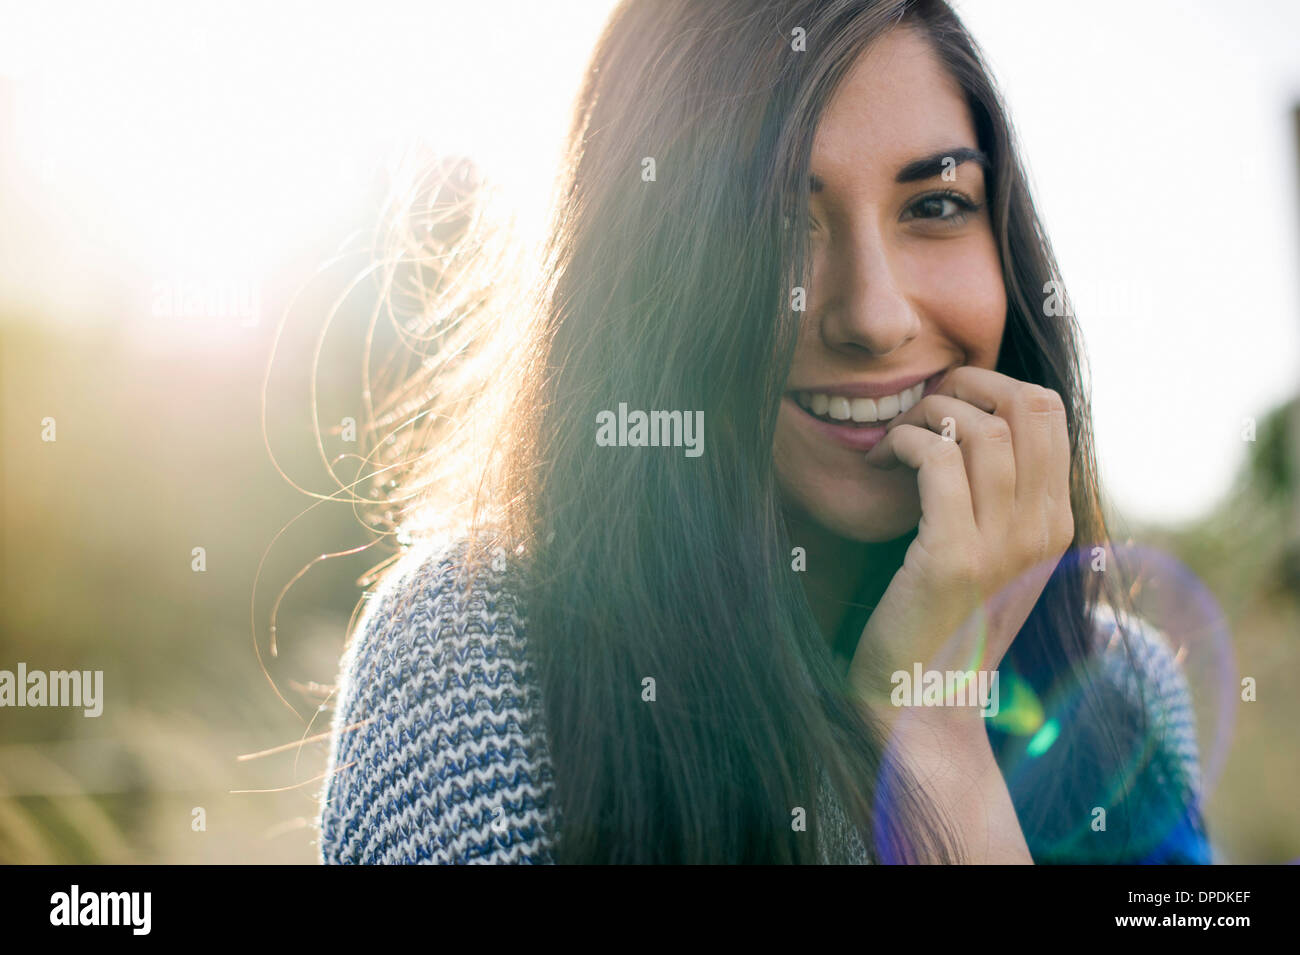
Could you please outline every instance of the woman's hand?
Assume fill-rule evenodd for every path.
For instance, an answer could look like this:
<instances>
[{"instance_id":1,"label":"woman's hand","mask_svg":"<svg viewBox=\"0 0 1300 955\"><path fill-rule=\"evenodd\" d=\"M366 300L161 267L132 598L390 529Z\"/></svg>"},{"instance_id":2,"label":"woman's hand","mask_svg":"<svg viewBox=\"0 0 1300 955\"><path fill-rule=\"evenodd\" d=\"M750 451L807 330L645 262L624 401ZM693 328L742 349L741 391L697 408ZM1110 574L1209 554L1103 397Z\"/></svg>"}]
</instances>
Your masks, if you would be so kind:
<instances>
[{"instance_id":1,"label":"woman's hand","mask_svg":"<svg viewBox=\"0 0 1300 955\"><path fill-rule=\"evenodd\" d=\"M924 669L995 671L1075 534L1070 497L1070 444L1064 407L1057 392L985 369L963 365L950 372L936 390L887 424L887 434L866 456L867 464L880 469L915 468L922 512L917 535L864 630L850 668L850 680L862 703L888 718L892 674L900 669L912 674L915 663ZM976 708L963 707L925 715L930 719L967 725Z\"/></svg>"}]
</instances>

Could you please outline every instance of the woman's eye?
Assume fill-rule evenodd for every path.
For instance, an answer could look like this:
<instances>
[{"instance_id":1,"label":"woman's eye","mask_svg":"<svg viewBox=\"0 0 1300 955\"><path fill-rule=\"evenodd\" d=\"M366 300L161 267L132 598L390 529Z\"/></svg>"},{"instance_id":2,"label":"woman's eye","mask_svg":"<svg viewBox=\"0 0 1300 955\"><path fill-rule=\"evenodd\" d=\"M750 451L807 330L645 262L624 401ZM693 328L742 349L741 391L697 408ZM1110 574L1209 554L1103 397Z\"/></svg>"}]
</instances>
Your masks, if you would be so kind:
<instances>
[{"instance_id":1,"label":"woman's eye","mask_svg":"<svg viewBox=\"0 0 1300 955\"><path fill-rule=\"evenodd\" d=\"M908 207L903 218L935 221L948 225L959 225L965 222L970 213L978 209L978 205L960 194L952 193L937 193L921 197Z\"/></svg>"}]
</instances>

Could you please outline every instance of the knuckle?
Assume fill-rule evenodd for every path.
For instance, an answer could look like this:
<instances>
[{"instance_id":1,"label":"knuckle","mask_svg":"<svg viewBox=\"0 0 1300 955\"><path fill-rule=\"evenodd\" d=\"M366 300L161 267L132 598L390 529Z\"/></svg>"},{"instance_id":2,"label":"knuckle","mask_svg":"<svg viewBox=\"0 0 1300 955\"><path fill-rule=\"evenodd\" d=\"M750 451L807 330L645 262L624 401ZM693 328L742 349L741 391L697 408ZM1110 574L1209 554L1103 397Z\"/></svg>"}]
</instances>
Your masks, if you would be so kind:
<instances>
[{"instance_id":1,"label":"knuckle","mask_svg":"<svg viewBox=\"0 0 1300 955\"><path fill-rule=\"evenodd\" d=\"M1011 443L1012 433L1009 423L1001 417L990 415L980 422L979 433L982 438L988 441L1003 443Z\"/></svg>"},{"instance_id":2,"label":"knuckle","mask_svg":"<svg viewBox=\"0 0 1300 955\"><path fill-rule=\"evenodd\" d=\"M925 454L926 461L936 466L949 468L962 466L962 456L958 443L950 441L944 441L934 434L935 440L931 442Z\"/></svg>"},{"instance_id":3,"label":"knuckle","mask_svg":"<svg viewBox=\"0 0 1300 955\"><path fill-rule=\"evenodd\" d=\"M1032 413L1041 414L1059 414L1064 415L1065 409L1064 403L1059 393L1052 389L1033 384L1021 390L1019 397L1024 406Z\"/></svg>"}]
</instances>

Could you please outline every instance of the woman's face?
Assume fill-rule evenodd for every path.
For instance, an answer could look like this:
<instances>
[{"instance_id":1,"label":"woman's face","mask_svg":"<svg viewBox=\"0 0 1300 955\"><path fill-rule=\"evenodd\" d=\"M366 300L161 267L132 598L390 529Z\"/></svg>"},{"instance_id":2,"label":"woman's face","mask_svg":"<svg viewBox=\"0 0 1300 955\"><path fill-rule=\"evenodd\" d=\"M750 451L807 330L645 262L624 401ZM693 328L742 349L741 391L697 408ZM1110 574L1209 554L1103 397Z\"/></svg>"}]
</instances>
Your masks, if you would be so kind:
<instances>
[{"instance_id":1,"label":"woman's face","mask_svg":"<svg viewBox=\"0 0 1300 955\"><path fill-rule=\"evenodd\" d=\"M896 28L867 48L829 104L815 136L811 163L811 273L796 351L779 413L775 441L775 465L787 508L836 535L856 541L888 541L916 527L921 514L914 470L877 471L866 466L863 455L884 435L883 422L936 386L945 371L962 364L994 369L1005 323L1006 295L986 202L985 179L973 125L963 94L922 35L909 28Z\"/></svg>"}]
</instances>

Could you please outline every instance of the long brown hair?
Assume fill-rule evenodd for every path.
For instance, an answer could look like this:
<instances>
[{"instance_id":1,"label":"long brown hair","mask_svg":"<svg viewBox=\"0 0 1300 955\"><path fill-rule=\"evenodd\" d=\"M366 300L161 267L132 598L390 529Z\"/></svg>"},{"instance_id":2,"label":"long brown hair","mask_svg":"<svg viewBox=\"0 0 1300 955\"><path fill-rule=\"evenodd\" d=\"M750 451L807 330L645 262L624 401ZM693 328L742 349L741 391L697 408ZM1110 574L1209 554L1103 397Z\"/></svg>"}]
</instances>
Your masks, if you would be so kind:
<instances>
[{"instance_id":1,"label":"long brown hair","mask_svg":"<svg viewBox=\"0 0 1300 955\"><path fill-rule=\"evenodd\" d=\"M511 554L525 608L553 762L560 861L816 861L823 847L815 805L822 770L876 861L956 860L954 834L887 759L883 734L845 699L838 671L789 562L791 547L772 466L774 426L798 327L788 294L804 271L810 152L820 114L857 58L870 42L902 24L922 31L966 93L981 147L991 160L988 197L1009 300L998 371L1060 392L1070 420L1075 549L1107 546L1076 325L1071 315L1044 315L1043 292L1061 278L1031 199L1004 108L976 46L950 7L938 0L626 0L614 11L593 54L577 100L547 241L533 259L501 242L461 166L409 191L426 205L397 204L384 291L415 305L403 336L409 353L370 420L389 528L406 537L468 535L473 561ZM1126 591L1116 567L1109 574L1055 574L1007 658L1044 701L1086 672L1093 606L1101 599L1121 607ZM1053 754L1075 777L1100 783L1119 774L1127 738L1144 733L1139 710L1087 686L1075 734ZM702 410L709 428L702 456L597 447L596 415L624 403L633 408ZM1098 787L1086 784L1073 804L1051 817L1018 800L1025 836L1046 855L1069 853L1068 834ZM862 593L879 593L897 563L874 567ZM800 806L810 813L807 833L790 826Z\"/></svg>"}]
</instances>

